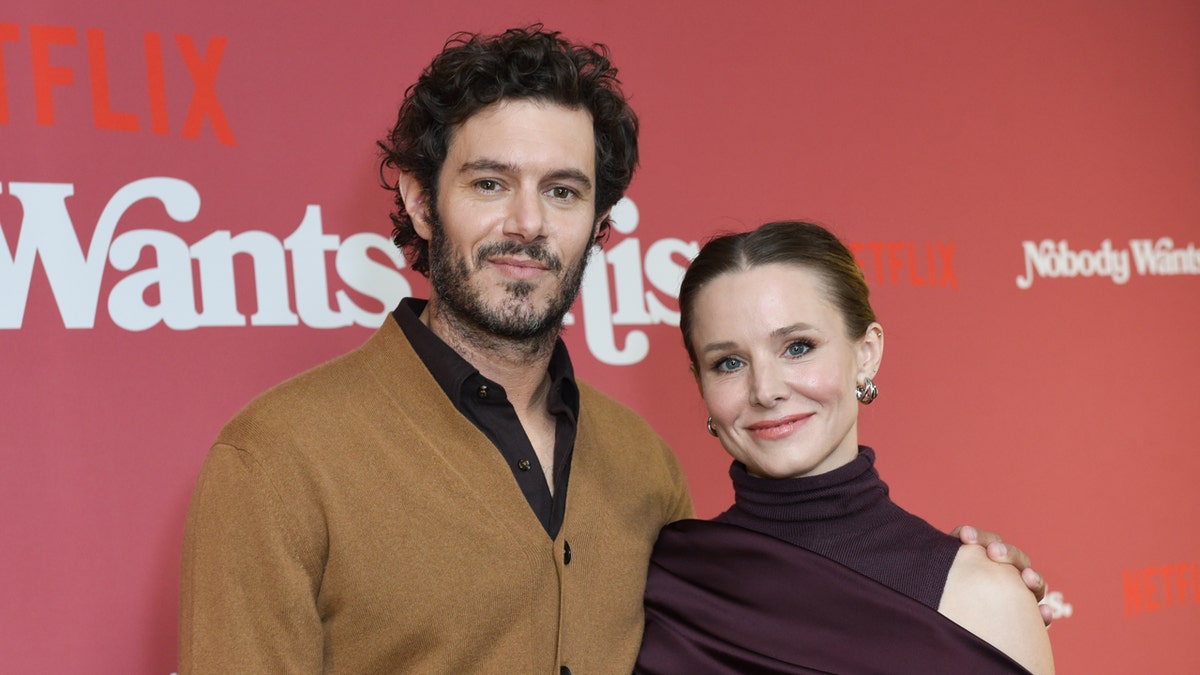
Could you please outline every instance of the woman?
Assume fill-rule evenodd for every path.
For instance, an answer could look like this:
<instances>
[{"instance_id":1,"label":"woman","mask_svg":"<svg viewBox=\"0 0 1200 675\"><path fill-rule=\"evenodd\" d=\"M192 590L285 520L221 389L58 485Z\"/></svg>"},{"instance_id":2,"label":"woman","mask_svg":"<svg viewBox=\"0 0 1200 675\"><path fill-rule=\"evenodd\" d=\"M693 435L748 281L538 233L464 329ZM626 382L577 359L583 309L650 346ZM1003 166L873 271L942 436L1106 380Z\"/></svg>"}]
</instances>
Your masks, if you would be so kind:
<instances>
[{"instance_id":1,"label":"woman","mask_svg":"<svg viewBox=\"0 0 1200 675\"><path fill-rule=\"evenodd\" d=\"M664 529L655 548L646 590L646 630L637 673L843 672L960 673L1054 672L1049 642L1037 605L1013 567L991 564L980 546L965 546L893 504L873 465L874 450L857 444L857 406L872 402L879 392L873 381L883 356L884 333L868 301L868 289L850 251L827 230L807 223L780 222L708 242L688 269L680 290L681 328L694 375L710 415L706 425L735 460L730 471L735 490L735 505L712 521L681 521Z\"/></svg>"}]
</instances>

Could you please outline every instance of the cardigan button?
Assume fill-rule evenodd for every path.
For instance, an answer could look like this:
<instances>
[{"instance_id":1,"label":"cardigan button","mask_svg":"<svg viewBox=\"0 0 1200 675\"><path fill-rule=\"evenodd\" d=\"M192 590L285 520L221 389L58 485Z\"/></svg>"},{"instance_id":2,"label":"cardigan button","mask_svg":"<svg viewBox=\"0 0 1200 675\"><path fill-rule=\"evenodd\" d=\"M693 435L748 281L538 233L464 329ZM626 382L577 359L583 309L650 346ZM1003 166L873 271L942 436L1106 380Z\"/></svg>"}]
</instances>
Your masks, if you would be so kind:
<instances>
[{"instance_id":1,"label":"cardigan button","mask_svg":"<svg viewBox=\"0 0 1200 675\"><path fill-rule=\"evenodd\" d=\"M562 666L560 669L560 675L572 675L570 669L566 666Z\"/></svg>"},{"instance_id":2,"label":"cardigan button","mask_svg":"<svg viewBox=\"0 0 1200 675\"><path fill-rule=\"evenodd\" d=\"M489 389L486 384L482 385L478 388L477 394L480 399L484 399L488 398L489 394Z\"/></svg>"},{"instance_id":3,"label":"cardigan button","mask_svg":"<svg viewBox=\"0 0 1200 675\"><path fill-rule=\"evenodd\" d=\"M568 541L564 540L564 565L569 565L572 559L572 551Z\"/></svg>"},{"instance_id":4,"label":"cardigan button","mask_svg":"<svg viewBox=\"0 0 1200 675\"><path fill-rule=\"evenodd\" d=\"M532 467L530 460L526 459L521 459L518 463L518 468L522 471L529 471Z\"/></svg>"}]
</instances>

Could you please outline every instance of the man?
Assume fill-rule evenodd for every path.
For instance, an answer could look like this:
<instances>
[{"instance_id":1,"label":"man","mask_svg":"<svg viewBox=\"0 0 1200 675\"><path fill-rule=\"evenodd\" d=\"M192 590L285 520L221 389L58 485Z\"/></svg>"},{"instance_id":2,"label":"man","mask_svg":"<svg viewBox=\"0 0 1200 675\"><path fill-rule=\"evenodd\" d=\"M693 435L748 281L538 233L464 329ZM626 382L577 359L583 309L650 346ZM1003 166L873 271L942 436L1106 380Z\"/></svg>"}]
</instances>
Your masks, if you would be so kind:
<instances>
[{"instance_id":1,"label":"man","mask_svg":"<svg viewBox=\"0 0 1200 675\"><path fill-rule=\"evenodd\" d=\"M429 302L406 299L363 347L260 395L221 431L198 480L188 518L181 585L181 673L345 672L629 673L643 629L642 596L649 553L661 526L693 514L685 480L669 448L635 413L574 378L566 349L558 338L563 317L577 294L589 251L609 228L608 213L625 192L637 162L637 119L623 97L605 50L574 45L536 27L492 37L456 36L410 88L384 148L383 168L397 194L394 236L413 268L431 278Z\"/></svg>"}]
</instances>

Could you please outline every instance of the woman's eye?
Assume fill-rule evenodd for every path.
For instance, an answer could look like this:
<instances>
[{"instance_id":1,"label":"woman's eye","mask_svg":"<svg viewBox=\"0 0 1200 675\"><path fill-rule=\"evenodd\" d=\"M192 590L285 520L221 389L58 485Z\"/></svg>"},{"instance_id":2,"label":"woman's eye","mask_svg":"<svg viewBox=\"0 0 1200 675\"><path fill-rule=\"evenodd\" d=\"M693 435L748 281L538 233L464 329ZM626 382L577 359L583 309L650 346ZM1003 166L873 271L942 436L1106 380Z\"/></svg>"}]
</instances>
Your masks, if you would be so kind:
<instances>
[{"instance_id":1,"label":"woman's eye","mask_svg":"<svg viewBox=\"0 0 1200 675\"><path fill-rule=\"evenodd\" d=\"M787 346L787 353L789 356L796 357L802 356L808 352L812 346L804 342L794 342Z\"/></svg>"},{"instance_id":2,"label":"woman's eye","mask_svg":"<svg viewBox=\"0 0 1200 675\"><path fill-rule=\"evenodd\" d=\"M741 360L731 357L727 357L715 362L715 370L727 372L738 369L742 364Z\"/></svg>"}]
</instances>

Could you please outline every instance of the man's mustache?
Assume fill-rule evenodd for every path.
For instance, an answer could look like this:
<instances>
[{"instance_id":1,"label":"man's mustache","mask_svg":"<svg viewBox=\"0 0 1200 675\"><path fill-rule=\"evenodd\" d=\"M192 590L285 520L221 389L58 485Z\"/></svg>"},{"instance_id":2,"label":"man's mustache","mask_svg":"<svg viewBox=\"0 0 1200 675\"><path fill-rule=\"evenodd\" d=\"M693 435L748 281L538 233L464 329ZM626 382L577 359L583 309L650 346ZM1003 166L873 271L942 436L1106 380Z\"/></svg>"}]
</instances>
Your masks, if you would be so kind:
<instances>
[{"instance_id":1,"label":"man's mustache","mask_svg":"<svg viewBox=\"0 0 1200 675\"><path fill-rule=\"evenodd\" d=\"M481 268L483 264L493 258L500 256L522 256L541 263L554 273L559 273L562 269L561 259L548 251L543 244L535 242L524 243L513 241L502 241L482 245L477 252L476 261L477 269Z\"/></svg>"}]
</instances>

